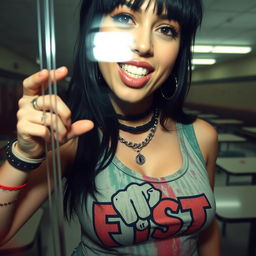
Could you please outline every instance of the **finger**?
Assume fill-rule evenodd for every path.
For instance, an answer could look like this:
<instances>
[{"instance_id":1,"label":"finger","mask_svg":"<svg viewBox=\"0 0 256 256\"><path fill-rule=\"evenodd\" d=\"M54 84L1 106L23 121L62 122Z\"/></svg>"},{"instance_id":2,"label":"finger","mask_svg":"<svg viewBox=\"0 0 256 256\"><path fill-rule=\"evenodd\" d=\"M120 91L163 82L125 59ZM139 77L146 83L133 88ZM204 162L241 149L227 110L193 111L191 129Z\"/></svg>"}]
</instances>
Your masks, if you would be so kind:
<instances>
[{"instance_id":1,"label":"finger","mask_svg":"<svg viewBox=\"0 0 256 256\"><path fill-rule=\"evenodd\" d=\"M81 135L89 131L94 128L94 123L92 121L88 120L81 120L77 121L71 125L71 128L67 135L67 140L69 140L73 138Z\"/></svg>"},{"instance_id":2,"label":"finger","mask_svg":"<svg viewBox=\"0 0 256 256\"><path fill-rule=\"evenodd\" d=\"M46 143L50 143L51 135L49 129L45 126L37 124L32 123L27 121L22 121L17 123L17 130L18 130L20 135L22 135L22 137L30 137L32 141L34 136L34 138L39 138L43 139Z\"/></svg>"},{"instance_id":3,"label":"finger","mask_svg":"<svg viewBox=\"0 0 256 256\"><path fill-rule=\"evenodd\" d=\"M41 87L44 86L44 90L48 88L48 84L49 76L50 75L52 81L58 81L64 78L68 73L68 69L65 67L61 67L56 70L52 70L50 73L48 70L44 69L30 76L23 81L23 94L27 96L30 96L41 95Z\"/></svg>"},{"instance_id":4,"label":"finger","mask_svg":"<svg viewBox=\"0 0 256 256\"><path fill-rule=\"evenodd\" d=\"M54 133L55 139L59 141L60 142L64 141L68 131L69 127L67 129L65 126L60 118L60 117L55 114L47 112L38 111L34 111L34 114L29 116L31 117L29 119L30 122L46 126L50 128Z\"/></svg>"},{"instance_id":5,"label":"finger","mask_svg":"<svg viewBox=\"0 0 256 256\"><path fill-rule=\"evenodd\" d=\"M67 106L62 100L59 96L55 95L45 95L37 98L36 99L36 107L33 106L33 104L31 104L32 107L37 110L43 110L47 111L51 110L60 117L64 124L68 127L71 125L71 112L70 110Z\"/></svg>"}]
</instances>

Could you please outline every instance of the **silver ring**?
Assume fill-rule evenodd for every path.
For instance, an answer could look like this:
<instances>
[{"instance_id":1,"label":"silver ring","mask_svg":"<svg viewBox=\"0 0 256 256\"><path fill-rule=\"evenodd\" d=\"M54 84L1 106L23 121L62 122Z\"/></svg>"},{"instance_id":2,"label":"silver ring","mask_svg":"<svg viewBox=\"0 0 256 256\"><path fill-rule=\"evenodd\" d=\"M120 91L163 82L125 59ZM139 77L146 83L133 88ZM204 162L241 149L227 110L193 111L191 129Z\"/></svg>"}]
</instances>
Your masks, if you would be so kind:
<instances>
[{"instance_id":1,"label":"silver ring","mask_svg":"<svg viewBox=\"0 0 256 256\"><path fill-rule=\"evenodd\" d=\"M35 110L40 110L38 104L37 103L38 97L37 97L35 98L31 101L31 103L32 105Z\"/></svg>"},{"instance_id":2,"label":"silver ring","mask_svg":"<svg viewBox=\"0 0 256 256\"><path fill-rule=\"evenodd\" d=\"M41 119L41 123L45 124L45 120L46 114L44 110L42 113Z\"/></svg>"}]
</instances>

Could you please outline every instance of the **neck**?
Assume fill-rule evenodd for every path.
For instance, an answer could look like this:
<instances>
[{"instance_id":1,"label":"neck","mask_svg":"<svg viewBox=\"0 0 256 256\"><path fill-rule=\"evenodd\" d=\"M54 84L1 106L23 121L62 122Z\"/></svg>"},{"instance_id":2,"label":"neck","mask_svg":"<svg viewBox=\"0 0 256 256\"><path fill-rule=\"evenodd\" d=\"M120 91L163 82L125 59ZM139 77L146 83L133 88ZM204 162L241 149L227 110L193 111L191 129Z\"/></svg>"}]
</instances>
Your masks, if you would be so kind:
<instances>
[{"instance_id":1,"label":"neck","mask_svg":"<svg viewBox=\"0 0 256 256\"><path fill-rule=\"evenodd\" d=\"M144 101L136 102L124 102L112 95L111 94L111 98L110 98L115 111L118 115L129 116L135 116L140 115L152 109L153 103L153 98L149 98L142 100Z\"/></svg>"}]
</instances>

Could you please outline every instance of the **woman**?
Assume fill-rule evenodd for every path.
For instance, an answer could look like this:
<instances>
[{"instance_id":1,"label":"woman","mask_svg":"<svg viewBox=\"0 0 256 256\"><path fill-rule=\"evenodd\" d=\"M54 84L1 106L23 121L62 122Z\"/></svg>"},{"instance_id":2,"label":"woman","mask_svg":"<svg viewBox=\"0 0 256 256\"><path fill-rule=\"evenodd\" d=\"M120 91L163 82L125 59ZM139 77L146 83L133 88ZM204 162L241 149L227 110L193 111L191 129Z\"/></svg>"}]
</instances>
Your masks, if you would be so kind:
<instances>
[{"instance_id":1,"label":"woman","mask_svg":"<svg viewBox=\"0 0 256 256\"><path fill-rule=\"evenodd\" d=\"M48 82L48 72L44 70L31 76L24 81L24 95L19 103L17 131L19 139L8 147L8 159L1 168L0 177L2 190L9 190L7 194L0 190L2 200L9 203L0 209L3 220L0 225L0 234L3 241L7 241L16 231L47 198L47 183L44 156L44 142L50 144L50 127L53 126L49 110L53 107L54 116L53 120L57 119L58 127L55 137L62 145L60 151L64 175L67 179L64 200L67 218L77 213L82 227L82 241L72 255L208 255L220 255L218 230L214 219L215 207L212 189L214 185L214 169L217 151L217 136L215 130L207 123L201 120L195 120L185 115L182 110L183 102L190 83L191 59L191 46L202 15L200 0L153 0L116 0L95 0L82 2L80 21L80 35L73 77L69 91L69 101L67 105L58 97L58 110L50 105L50 96L40 96L41 86ZM123 37L127 38L124 50L131 54L130 58L125 57L121 60L115 57L116 48ZM64 78L69 71L63 67L55 71L55 77L58 81ZM97 40L101 36L105 37L103 52L98 51ZM121 35L121 38L110 39L112 35ZM14 202L19 193L19 201ZM108 39L111 43L106 47ZM36 169L28 174L28 170ZM107 58L114 56L112 60Z\"/></svg>"}]
</instances>

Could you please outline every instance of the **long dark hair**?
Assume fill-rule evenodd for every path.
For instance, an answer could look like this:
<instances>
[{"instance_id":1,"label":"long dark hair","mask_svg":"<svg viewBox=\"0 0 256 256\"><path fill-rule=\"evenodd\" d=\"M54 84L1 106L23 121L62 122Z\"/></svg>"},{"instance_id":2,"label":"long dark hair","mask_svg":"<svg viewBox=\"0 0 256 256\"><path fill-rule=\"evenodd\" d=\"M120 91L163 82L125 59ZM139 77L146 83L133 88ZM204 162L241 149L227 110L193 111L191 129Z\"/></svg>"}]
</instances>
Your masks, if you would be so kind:
<instances>
[{"instance_id":1,"label":"long dark hair","mask_svg":"<svg viewBox=\"0 0 256 256\"><path fill-rule=\"evenodd\" d=\"M68 219L73 216L78 205L85 203L87 194L95 195L97 189L95 185L95 178L98 173L108 166L113 158L116 151L118 139L118 124L113 107L108 96L107 87L103 78L99 70L98 63L91 60L88 56L88 41L91 30L100 19L106 14L110 13L118 6L128 2L133 10L139 9L145 0L93 0L91 1L83 0L81 4L80 19L80 29L76 52L73 75L68 92L68 103L71 109L74 121L82 119L88 119L93 121L95 125L94 129L87 133L79 137L78 147L75 162L68 173L66 182L64 200L65 214ZM185 115L182 109L184 100L189 88L191 79L191 46L194 41L196 31L201 22L202 16L202 9L201 0L150 0L155 2L156 10L158 15L167 9L167 14L169 18L177 21L181 27L181 42L179 54L172 72L177 78L179 85L172 100L168 102L162 98L159 91L155 91L155 98L157 103L161 109L161 117L160 121L163 126L166 118L170 117L177 122L188 123L193 121ZM171 86L168 78L162 86Z\"/></svg>"}]
</instances>

